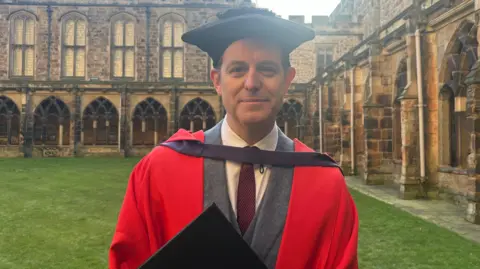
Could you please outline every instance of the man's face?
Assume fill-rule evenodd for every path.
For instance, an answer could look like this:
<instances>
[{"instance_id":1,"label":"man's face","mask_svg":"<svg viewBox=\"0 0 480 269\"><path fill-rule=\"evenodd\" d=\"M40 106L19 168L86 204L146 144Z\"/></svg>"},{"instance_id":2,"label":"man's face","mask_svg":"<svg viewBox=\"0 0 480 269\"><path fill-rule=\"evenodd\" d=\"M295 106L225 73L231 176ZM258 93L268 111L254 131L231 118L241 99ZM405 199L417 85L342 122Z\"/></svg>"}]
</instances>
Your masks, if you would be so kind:
<instances>
[{"instance_id":1,"label":"man's face","mask_svg":"<svg viewBox=\"0 0 480 269\"><path fill-rule=\"evenodd\" d=\"M283 98L291 83L295 75L295 69L290 67L286 71L282 65L282 55L280 49L272 45L249 39L245 39L233 43L224 53L220 70L213 69L210 75L218 94L222 96L224 106L228 114L241 125L248 124L262 123L268 121L274 121L283 103Z\"/></svg>"}]
</instances>

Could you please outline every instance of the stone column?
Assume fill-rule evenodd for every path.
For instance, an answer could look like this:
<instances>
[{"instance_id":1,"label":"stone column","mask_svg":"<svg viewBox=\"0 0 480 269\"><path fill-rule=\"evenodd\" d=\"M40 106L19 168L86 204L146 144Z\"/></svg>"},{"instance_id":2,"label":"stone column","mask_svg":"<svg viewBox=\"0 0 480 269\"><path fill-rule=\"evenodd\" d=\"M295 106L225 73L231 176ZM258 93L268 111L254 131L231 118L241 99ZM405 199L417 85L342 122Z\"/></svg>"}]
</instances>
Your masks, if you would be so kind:
<instances>
[{"instance_id":1,"label":"stone column","mask_svg":"<svg viewBox=\"0 0 480 269\"><path fill-rule=\"evenodd\" d=\"M7 111L7 145L11 145L12 142L11 139L12 141L11 137L12 139L11 132L11 125L12 115L11 111Z\"/></svg>"},{"instance_id":2,"label":"stone column","mask_svg":"<svg viewBox=\"0 0 480 269\"><path fill-rule=\"evenodd\" d=\"M401 100L401 126L402 148L402 171L399 184L400 184L399 197L403 199L416 199L420 192L419 177L419 172L420 166L418 142L419 137L418 126L418 100L415 98L409 99L405 98Z\"/></svg>"},{"instance_id":3,"label":"stone column","mask_svg":"<svg viewBox=\"0 0 480 269\"><path fill-rule=\"evenodd\" d=\"M92 125L93 131L93 141L92 145L95 146L97 141L97 120L95 117L92 123L93 127Z\"/></svg>"},{"instance_id":4,"label":"stone column","mask_svg":"<svg viewBox=\"0 0 480 269\"><path fill-rule=\"evenodd\" d=\"M63 118L59 118L59 122L58 135L59 139L58 140L58 146L63 146Z\"/></svg>"},{"instance_id":5,"label":"stone column","mask_svg":"<svg viewBox=\"0 0 480 269\"><path fill-rule=\"evenodd\" d=\"M402 145L401 149L402 155L402 168L399 183L399 198L404 199L415 199L422 195L422 187L420 175L420 164L419 129L418 96L418 91L417 78L417 70L416 59L417 53L414 33L424 19L420 8L418 6L410 16L410 19L407 24L407 28L410 35L407 38L407 83L403 97L400 98L401 108L401 135Z\"/></svg>"},{"instance_id":6,"label":"stone column","mask_svg":"<svg viewBox=\"0 0 480 269\"><path fill-rule=\"evenodd\" d=\"M31 90L28 88L23 89L22 108L21 116L22 120L21 122L22 126L23 140L23 146L24 158L28 158L32 157L33 149L33 116L31 98Z\"/></svg>"},{"instance_id":7,"label":"stone column","mask_svg":"<svg viewBox=\"0 0 480 269\"><path fill-rule=\"evenodd\" d=\"M468 85L467 92L467 112L468 130L470 134L470 153L468 157L468 167L469 185L467 195L467 208L465 218L467 221L475 224L480 224L480 143L480 61L477 61L472 70L467 76L466 83Z\"/></svg>"},{"instance_id":8,"label":"stone column","mask_svg":"<svg viewBox=\"0 0 480 269\"><path fill-rule=\"evenodd\" d=\"M343 104L341 104L342 108L340 112L341 134L341 153L342 151L341 165L344 172L348 174L352 174L353 168L352 169L351 152L351 145L352 147L351 138L351 125L350 127L351 111L352 111L350 99L352 98L351 93L350 78L348 74L350 66L347 64L344 80L342 81L343 91Z\"/></svg>"},{"instance_id":9,"label":"stone column","mask_svg":"<svg viewBox=\"0 0 480 269\"><path fill-rule=\"evenodd\" d=\"M175 87L171 89L171 93L169 107L169 114L170 118L169 123L167 129L169 136L172 136L178 129L178 118L177 114L178 106L178 101L177 90Z\"/></svg>"},{"instance_id":10,"label":"stone column","mask_svg":"<svg viewBox=\"0 0 480 269\"><path fill-rule=\"evenodd\" d=\"M71 128L72 132L69 134L74 137L73 138L73 153L76 157L79 153L79 147L83 141L82 121L81 100L82 100L81 95L78 91L78 89L77 88L74 92L74 115L70 130Z\"/></svg>"},{"instance_id":11,"label":"stone column","mask_svg":"<svg viewBox=\"0 0 480 269\"><path fill-rule=\"evenodd\" d=\"M382 91L382 87L380 63L381 59L380 50L380 43L377 41L370 44L369 67L369 71L368 80L364 89L364 128L365 140L364 183L371 185L380 185L384 184L385 178L392 171L382 171L383 150L384 148L382 141L382 128L391 128L391 118L384 118L384 112L385 106L379 102L380 92Z\"/></svg>"},{"instance_id":12,"label":"stone column","mask_svg":"<svg viewBox=\"0 0 480 269\"><path fill-rule=\"evenodd\" d=\"M154 145L155 147L158 143L158 123L159 119L156 117L154 117Z\"/></svg>"},{"instance_id":13,"label":"stone column","mask_svg":"<svg viewBox=\"0 0 480 269\"><path fill-rule=\"evenodd\" d=\"M130 155L131 147L132 146L130 142L131 141L130 136L131 132L130 131L131 120L130 109L130 94L125 86L121 92L121 113L120 117L119 148L121 150L123 150L124 156L127 157ZM109 130L108 126L106 130Z\"/></svg>"}]
</instances>

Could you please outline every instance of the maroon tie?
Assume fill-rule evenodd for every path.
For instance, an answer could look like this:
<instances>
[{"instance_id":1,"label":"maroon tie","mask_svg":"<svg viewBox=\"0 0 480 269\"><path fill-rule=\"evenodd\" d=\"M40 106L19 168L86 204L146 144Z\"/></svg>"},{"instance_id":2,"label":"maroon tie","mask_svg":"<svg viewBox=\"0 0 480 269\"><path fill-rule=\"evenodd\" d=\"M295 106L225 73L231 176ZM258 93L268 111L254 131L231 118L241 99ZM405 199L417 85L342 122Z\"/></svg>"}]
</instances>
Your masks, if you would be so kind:
<instances>
[{"instance_id":1,"label":"maroon tie","mask_svg":"<svg viewBox=\"0 0 480 269\"><path fill-rule=\"evenodd\" d=\"M256 206L256 185L255 180L254 169L253 164L243 163L241 169L239 179L238 189L237 196L237 221L239 225L242 235L246 232L255 214Z\"/></svg>"}]
</instances>

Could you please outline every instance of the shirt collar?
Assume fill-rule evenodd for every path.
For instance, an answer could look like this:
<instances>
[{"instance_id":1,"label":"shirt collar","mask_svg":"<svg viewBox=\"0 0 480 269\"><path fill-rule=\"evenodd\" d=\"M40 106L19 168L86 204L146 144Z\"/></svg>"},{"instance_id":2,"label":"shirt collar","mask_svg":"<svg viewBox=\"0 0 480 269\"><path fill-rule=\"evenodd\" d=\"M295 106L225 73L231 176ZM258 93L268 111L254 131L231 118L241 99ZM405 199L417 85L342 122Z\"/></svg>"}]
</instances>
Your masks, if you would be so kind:
<instances>
[{"instance_id":1,"label":"shirt collar","mask_svg":"<svg viewBox=\"0 0 480 269\"><path fill-rule=\"evenodd\" d=\"M221 136L223 145L237 147L245 147L250 145L246 142L235 133L230 127L227 121L227 114L222 122L221 131ZM255 146L262 150L274 151L276 148L278 140L278 131L276 123L271 131L263 138L253 146Z\"/></svg>"}]
</instances>

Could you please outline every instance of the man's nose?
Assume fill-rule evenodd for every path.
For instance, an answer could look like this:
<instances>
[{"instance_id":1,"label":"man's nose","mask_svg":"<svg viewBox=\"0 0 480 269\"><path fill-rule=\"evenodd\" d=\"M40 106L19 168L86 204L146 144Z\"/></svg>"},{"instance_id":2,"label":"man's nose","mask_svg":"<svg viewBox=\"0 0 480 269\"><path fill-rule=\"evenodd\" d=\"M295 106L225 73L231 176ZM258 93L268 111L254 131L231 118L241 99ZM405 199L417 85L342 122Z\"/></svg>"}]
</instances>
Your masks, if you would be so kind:
<instances>
[{"instance_id":1,"label":"man's nose","mask_svg":"<svg viewBox=\"0 0 480 269\"><path fill-rule=\"evenodd\" d=\"M253 90L257 90L261 88L261 83L262 85L261 79L258 73L255 68L251 68L248 73L245 79L245 87L246 89L251 91Z\"/></svg>"}]
</instances>

